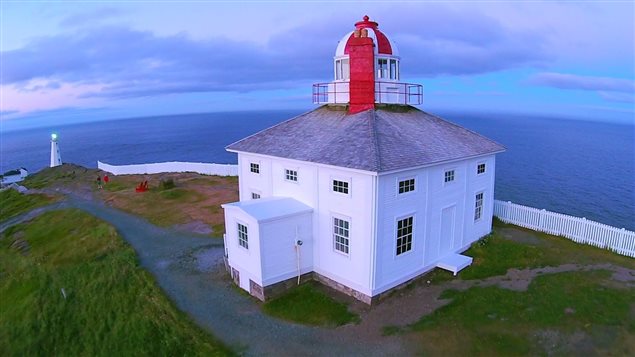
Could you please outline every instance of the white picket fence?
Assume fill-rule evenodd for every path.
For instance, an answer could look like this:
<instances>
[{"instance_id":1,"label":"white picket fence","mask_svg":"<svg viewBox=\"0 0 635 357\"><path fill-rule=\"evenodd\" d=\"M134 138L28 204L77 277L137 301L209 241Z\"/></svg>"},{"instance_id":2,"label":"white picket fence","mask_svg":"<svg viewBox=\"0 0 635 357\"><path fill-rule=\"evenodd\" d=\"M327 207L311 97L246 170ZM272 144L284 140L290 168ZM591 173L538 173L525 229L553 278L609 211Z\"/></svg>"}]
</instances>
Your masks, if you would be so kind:
<instances>
[{"instance_id":1,"label":"white picket fence","mask_svg":"<svg viewBox=\"0 0 635 357\"><path fill-rule=\"evenodd\" d=\"M185 162L171 162L125 165L112 165L98 161L97 165L99 169L116 175L137 174L150 174L174 172L193 172L207 175L230 176L238 176L238 165L226 164L201 163Z\"/></svg>"},{"instance_id":2,"label":"white picket fence","mask_svg":"<svg viewBox=\"0 0 635 357\"><path fill-rule=\"evenodd\" d=\"M611 250L625 256L635 257L635 232L622 228L618 228L586 219L521 205L502 201L494 200L494 215L504 222L539 231L567 238L576 242Z\"/></svg>"}]
</instances>

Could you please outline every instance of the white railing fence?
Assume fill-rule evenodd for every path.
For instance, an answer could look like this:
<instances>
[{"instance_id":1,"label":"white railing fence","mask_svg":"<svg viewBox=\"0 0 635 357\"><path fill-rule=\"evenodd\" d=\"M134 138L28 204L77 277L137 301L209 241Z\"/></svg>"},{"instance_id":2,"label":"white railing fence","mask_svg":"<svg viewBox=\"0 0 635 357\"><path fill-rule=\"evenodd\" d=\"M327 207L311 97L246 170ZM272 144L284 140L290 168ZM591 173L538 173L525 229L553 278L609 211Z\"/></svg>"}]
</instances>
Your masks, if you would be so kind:
<instances>
[{"instance_id":1,"label":"white railing fence","mask_svg":"<svg viewBox=\"0 0 635 357\"><path fill-rule=\"evenodd\" d=\"M564 237L579 243L587 244L610 250L625 256L635 257L635 232L621 228L614 227L586 219L521 205L502 201L494 200L494 215L502 221L530 229Z\"/></svg>"},{"instance_id":2,"label":"white railing fence","mask_svg":"<svg viewBox=\"0 0 635 357\"><path fill-rule=\"evenodd\" d=\"M238 176L238 165L226 164L201 163L185 162L171 162L125 165L111 165L98 161L97 165L99 169L116 175L137 174L150 174L174 172L193 172L207 175L230 176Z\"/></svg>"}]
</instances>

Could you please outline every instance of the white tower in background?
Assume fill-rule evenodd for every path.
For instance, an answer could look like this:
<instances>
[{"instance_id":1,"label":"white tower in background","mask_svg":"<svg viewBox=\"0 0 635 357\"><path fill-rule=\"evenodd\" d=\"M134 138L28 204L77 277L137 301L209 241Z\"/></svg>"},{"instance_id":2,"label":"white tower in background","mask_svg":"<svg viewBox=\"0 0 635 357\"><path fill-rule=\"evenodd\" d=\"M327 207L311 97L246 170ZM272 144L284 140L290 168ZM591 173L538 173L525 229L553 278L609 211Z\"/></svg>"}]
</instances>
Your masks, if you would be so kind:
<instances>
[{"instance_id":1,"label":"white tower in background","mask_svg":"<svg viewBox=\"0 0 635 357\"><path fill-rule=\"evenodd\" d=\"M57 134L53 133L52 135L51 133L51 154L50 167L53 167L58 166L62 164L61 157L57 140Z\"/></svg>"}]
</instances>

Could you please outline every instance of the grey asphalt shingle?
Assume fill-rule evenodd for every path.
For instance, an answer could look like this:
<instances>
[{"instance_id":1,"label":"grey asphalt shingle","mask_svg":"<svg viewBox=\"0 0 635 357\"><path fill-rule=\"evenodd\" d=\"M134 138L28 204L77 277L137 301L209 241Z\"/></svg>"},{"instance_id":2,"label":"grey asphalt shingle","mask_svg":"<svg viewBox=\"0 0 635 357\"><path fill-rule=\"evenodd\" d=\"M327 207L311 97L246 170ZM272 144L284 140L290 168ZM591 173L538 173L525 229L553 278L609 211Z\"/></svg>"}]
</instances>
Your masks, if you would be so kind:
<instances>
[{"instance_id":1,"label":"grey asphalt shingle","mask_svg":"<svg viewBox=\"0 0 635 357\"><path fill-rule=\"evenodd\" d=\"M503 151L504 147L478 134L413 107L382 107L351 115L341 108L325 105L316 109L271 127L241 140L228 146L227 150L260 154L376 172L382 172L396 170Z\"/></svg>"}]
</instances>

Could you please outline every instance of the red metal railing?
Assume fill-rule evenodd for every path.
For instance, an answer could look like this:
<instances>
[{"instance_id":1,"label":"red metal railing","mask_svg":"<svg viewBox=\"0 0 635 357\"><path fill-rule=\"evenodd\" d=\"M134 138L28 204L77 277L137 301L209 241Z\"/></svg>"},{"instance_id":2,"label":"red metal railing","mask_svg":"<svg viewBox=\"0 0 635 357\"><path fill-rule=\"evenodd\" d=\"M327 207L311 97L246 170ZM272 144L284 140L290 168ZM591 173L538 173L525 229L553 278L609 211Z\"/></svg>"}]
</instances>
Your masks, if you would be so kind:
<instances>
[{"instance_id":1,"label":"red metal railing","mask_svg":"<svg viewBox=\"0 0 635 357\"><path fill-rule=\"evenodd\" d=\"M377 81L375 84L375 102L387 104L401 104L420 105L423 101L423 86L419 84L404 83L398 82L385 82ZM328 83L319 83L313 84L313 91L312 96L314 104L322 104L326 103L345 104L349 104L349 82L330 82Z\"/></svg>"}]
</instances>

